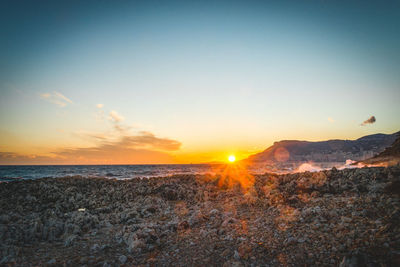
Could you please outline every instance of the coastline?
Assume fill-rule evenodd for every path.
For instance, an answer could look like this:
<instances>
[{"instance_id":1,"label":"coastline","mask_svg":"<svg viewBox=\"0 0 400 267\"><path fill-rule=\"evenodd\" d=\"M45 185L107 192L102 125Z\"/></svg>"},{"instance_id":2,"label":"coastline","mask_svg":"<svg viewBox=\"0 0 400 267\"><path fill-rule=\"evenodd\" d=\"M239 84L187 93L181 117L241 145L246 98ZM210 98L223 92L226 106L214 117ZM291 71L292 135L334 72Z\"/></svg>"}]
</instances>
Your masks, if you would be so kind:
<instances>
[{"instance_id":1,"label":"coastline","mask_svg":"<svg viewBox=\"0 0 400 267\"><path fill-rule=\"evenodd\" d=\"M105 178L45 178L34 180L26 180L0 184L0 263L19 266L34 265L98 266L165 265L183 266L188 265L235 266L268 265L272 266L325 265L345 265L351 262L395 265L400 263L400 225L400 203L399 198L400 166L381 167L284 174L255 175L254 185L246 190L237 185L230 187L225 184L219 186L218 176L204 175L178 175L162 178L120 180Z\"/></svg>"}]
</instances>

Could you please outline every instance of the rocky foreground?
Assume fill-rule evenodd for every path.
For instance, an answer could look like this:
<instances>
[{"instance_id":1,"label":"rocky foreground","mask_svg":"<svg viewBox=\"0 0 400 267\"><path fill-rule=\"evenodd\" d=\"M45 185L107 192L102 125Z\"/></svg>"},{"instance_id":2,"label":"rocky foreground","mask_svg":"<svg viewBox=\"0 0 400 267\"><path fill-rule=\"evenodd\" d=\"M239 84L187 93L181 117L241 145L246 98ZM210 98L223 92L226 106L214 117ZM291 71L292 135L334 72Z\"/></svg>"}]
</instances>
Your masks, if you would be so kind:
<instances>
[{"instance_id":1,"label":"rocky foreground","mask_svg":"<svg viewBox=\"0 0 400 267\"><path fill-rule=\"evenodd\" d=\"M256 176L254 185L245 191L237 185L230 188L218 184L218 176L177 176L165 178L141 179L122 181L103 179L68 178L21 181L0 184L0 265L35 266L39 265L90 266L158 266L162 265L179 266L195 265L238 266L400 266L400 167L350 169L339 171L335 169L323 172L279 175L269 174Z\"/></svg>"}]
</instances>

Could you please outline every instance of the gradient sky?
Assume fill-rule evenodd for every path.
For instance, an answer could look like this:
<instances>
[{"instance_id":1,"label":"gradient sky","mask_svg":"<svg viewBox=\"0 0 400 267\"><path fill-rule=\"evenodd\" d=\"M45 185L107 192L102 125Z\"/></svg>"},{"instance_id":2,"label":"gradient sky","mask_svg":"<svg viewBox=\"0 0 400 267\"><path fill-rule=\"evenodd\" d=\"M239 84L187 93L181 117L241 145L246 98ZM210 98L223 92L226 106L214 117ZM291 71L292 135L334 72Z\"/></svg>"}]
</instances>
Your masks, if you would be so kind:
<instances>
[{"instance_id":1,"label":"gradient sky","mask_svg":"<svg viewBox=\"0 0 400 267\"><path fill-rule=\"evenodd\" d=\"M284 139L321 140L337 138L354 139L372 133L392 133L400 130L400 1L291 1L197 1L186 1L0 1L0 164L190 163L225 160L232 152L240 159L264 149L276 141ZM376 123L360 125L371 116L376 116Z\"/></svg>"}]
</instances>

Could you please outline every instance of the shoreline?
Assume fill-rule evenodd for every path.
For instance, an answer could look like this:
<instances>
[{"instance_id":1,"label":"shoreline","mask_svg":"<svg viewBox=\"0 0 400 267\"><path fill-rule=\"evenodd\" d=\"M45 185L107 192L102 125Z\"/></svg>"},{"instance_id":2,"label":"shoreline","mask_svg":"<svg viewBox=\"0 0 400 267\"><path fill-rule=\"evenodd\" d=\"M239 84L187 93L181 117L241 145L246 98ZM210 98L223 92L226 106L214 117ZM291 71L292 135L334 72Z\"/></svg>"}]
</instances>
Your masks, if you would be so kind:
<instances>
[{"instance_id":1,"label":"shoreline","mask_svg":"<svg viewBox=\"0 0 400 267\"><path fill-rule=\"evenodd\" d=\"M346 264L354 261L388 265L400 263L400 202L399 198L400 166L394 166L297 173L255 175L254 185L245 190L236 184L220 183L217 176L207 175L176 175L168 177L136 178L124 180L105 178L45 178L0 183L0 265L8 264L18 266L35 265L98 266L165 265L169 266L200 265L222 266L281 265L333 265Z\"/></svg>"}]
</instances>

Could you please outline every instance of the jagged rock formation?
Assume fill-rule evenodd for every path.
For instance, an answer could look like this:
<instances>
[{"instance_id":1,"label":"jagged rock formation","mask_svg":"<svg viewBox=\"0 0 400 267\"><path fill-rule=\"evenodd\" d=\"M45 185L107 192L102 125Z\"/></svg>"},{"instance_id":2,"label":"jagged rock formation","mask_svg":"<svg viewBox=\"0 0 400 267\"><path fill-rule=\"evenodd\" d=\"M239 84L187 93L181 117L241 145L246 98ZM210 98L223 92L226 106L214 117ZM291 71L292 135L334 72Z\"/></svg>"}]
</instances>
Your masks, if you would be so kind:
<instances>
[{"instance_id":1,"label":"jagged rock formation","mask_svg":"<svg viewBox=\"0 0 400 267\"><path fill-rule=\"evenodd\" d=\"M378 134L370 135L354 140L332 140L315 142L292 140L287 140L276 142L273 145L262 152L251 156L245 160L246 163L270 166L272 170L277 169L293 169L306 162L312 162L321 166L327 165L328 168L337 165L343 165L349 159L357 161L370 158L381 152L395 141L397 133L393 134Z\"/></svg>"},{"instance_id":2,"label":"jagged rock formation","mask_svg":"<svg viewBox=\"0 0 400 267\"><path fill-rule=\"evenodd\" d=\"M161 178L124 180L74 178L42 179L0 183L0 266L267 266L340 266L380 266L400 266L400 226L400 168L396 166L385 168L359 168L339 171L335 169L313 173L308 172L282 175L268 174L256 176L254 186L245 192L238 186L228 187L219 185L218 176L187 175Z\"/></svg>"}]
</instances>

